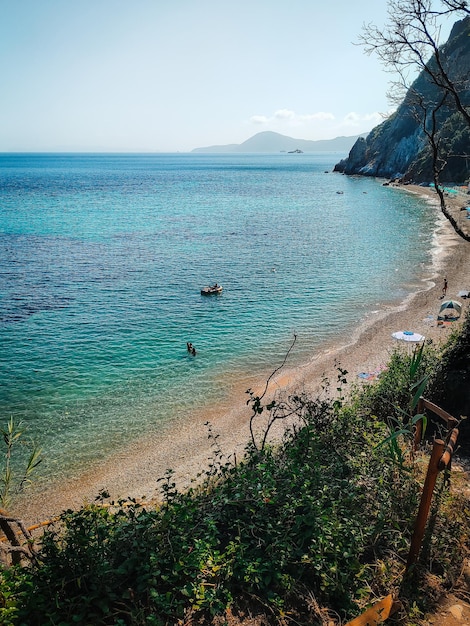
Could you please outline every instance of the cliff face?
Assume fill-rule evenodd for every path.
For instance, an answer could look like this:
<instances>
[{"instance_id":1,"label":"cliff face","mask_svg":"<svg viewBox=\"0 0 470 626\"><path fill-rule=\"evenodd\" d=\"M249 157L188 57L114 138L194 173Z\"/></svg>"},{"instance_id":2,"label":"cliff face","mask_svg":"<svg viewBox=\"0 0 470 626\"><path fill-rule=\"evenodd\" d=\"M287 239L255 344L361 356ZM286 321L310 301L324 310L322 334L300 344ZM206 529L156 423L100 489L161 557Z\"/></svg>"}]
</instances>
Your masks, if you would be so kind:
<instances>
[{"instance_id":1,"label":"cliff face","mask_svg":"<svg viewBox=\"0 0 470 626\"><path fill-rule=\"evenodd\" d=\"M413 84L396 112L389 118L370 132L367 138L359 138L351 150L348 157L335 166L334 170L348 174L356 174L417 182L428 182L432 180L432 156L431 149L423 128L425 116L421 102L425 102L428 116L442 97L442 93L430 80L427 73L423 71ZM440 178L442 182L465 182L469 175L468 167L470 148L470 130L462 115L457 113L450 97L447 105L442 106L436 113L442 150L441 154L445 155L445 165ZM440 50L444 66L450 77L459 88L459 92L466 106L470 106L470 16L454 25L448 41ZM435 60L431 59L430 64L434 64Z\"/></svg>"}]
</instances>

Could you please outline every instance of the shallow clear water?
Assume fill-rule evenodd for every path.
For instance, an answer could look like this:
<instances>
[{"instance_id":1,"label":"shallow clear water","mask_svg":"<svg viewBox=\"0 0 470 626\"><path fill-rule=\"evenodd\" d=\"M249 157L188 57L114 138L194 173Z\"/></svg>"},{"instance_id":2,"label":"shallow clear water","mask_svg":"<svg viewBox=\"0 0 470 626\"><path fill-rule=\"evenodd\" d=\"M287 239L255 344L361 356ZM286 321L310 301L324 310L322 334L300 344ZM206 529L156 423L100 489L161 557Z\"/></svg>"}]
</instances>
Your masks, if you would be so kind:
<instances>
[{"instance_id":1,"label":"shallow clear water","mask_svg":"<svg viewBox=\"0 0 470 626\"><path fill-rule=\"evenodd\" d=\"M265 372L280 364L295 332L299 336L290 364L307 360L323 342L342 335L383 301L396 301L415 288L424 265L429 263L436 213L424 200L366 178L350 178L331 172L343 154L294 155L0 155L0 404L3 423L11 416L24 421L45 450L44 470L57 476L92 462L150 430L157 431L166 420L182 420L190 409L219 401L225 393L224 381L243 373ZM225 288L221 296L201 297L200 288L218 281ZM186 341L196 345L197 357L188 355Z\"/></svg>"}]
</instances>

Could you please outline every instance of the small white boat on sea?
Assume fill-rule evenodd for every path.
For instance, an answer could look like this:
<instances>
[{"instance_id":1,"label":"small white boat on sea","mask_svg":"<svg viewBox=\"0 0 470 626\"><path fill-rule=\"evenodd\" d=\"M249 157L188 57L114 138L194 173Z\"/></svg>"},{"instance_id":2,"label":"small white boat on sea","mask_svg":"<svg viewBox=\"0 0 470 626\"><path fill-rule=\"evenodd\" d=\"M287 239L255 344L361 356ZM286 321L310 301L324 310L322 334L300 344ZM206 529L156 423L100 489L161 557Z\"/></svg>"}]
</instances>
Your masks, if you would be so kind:
<instances>
[{"instance_id":1,"label":"small white boat on sea","mask_svg":"<svg viewBox=\"0 0 470 626\"><path fill-rule=\"evenodd\" d=\"M222 291L223 289L224 288L216 283L215 285L211 286L207 286L201 289L201 295L209 295L220 294Z\"/></svg>"}]
</instances>

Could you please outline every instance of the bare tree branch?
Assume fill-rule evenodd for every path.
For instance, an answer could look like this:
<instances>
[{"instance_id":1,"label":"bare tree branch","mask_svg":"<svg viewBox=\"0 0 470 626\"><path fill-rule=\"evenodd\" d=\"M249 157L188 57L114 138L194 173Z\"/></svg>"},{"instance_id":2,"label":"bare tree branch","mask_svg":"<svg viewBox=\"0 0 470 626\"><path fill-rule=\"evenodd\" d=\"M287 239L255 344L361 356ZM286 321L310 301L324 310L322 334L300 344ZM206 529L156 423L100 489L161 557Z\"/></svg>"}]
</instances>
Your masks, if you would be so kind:
<instances>
[{"instance_id":1,"label":"bare tree branch","mask_svg":"<svg viewBox=\"0 0 470 626\"><path fill-rule=\"evenodd\" d=\"M388 97L391 102L399 106L405 97L411 111L421 128L430 148L434 183L442 208L445 213L444 193L439 184L439 179L448 162L449 150L442 138L442 129L444 122L455 110L470 128L469 94L470 90L470 72L458 74L452 64L452 57L447 47L440 45L441 28L445 19L470 15L469 3L459 0L388 0L387 21L383 29L373 24L364 25L359 41L367 54L376 54L386 71L394 74L395 78L392 82Z\"/></svg>"},{"instance_id":2,"label":"bare tree branch","mask_svg":"<svg viewBox=\"0 0 470 626\"><path fill-rule=\"evenodd\" d=\"M456 108L470 126L470 112L462 100L462 94L470 85L456 85L450 75L450 68L446 67L440 48L441 20L452 14L470 15L470 10L466 2L454 0L439 0L440 9L433 8L437 4L431 0L389 0L387 13L388 19L383 30L373 24L364 25L359 41L367 54L376 54L387 72L398 74L399 80L392 82L389 98L395 104L411 86L413 78L419 73L425 72L431 82L440 89L451 94Z\"/></svg>"}]
</instances>

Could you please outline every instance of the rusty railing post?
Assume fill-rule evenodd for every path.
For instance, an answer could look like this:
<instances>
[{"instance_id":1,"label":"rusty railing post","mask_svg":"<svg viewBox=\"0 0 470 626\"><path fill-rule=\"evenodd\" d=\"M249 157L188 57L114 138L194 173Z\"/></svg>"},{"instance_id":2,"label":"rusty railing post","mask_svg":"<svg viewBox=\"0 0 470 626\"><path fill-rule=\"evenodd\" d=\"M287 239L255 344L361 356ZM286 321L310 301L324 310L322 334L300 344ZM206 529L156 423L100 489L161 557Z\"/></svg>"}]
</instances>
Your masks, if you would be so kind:
<instances>
[{"instance_id":1,"label":"rusty railing post","mask_svg":"<svg viewBox=\"0 0 470 626\"><path fill-rule=\"evenodd\" d=\"M406 572L410 566L416 562L420 549L430 508L432 496L439 471L439 465L445 449L445 443L441 440L435 440L426 476L417 517L415 524L415 528L411 542L406 568Z\"/></svg>"}]
</instances>

